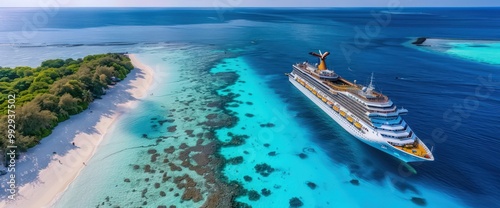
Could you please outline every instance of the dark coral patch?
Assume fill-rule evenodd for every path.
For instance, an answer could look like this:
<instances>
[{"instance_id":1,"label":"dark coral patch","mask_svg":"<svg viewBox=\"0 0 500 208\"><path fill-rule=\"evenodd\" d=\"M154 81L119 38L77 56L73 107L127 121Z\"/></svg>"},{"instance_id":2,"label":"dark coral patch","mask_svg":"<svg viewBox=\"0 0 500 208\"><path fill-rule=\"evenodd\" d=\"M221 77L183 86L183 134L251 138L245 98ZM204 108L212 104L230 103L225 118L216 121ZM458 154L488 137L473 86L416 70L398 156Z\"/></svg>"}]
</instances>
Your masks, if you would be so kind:
<instances>
[{"instance_id":1,"label":"dark coral patch","mask_svg":"<svg viewBox=\"0 0 500 208\"><path fill-rule=\"evenodd\" d=\"M193 202L198 202L202 200L203 198L201 194L200 190L194 187L189 187L185 189L185 191L182 196L182 200L193 200Z\"/></svg>"},{"instance_id":2,"label":"dark coral patch","mask_svg":"<svg viewBox=\"0 0 500 208\"><path fill-rule=\"evenodd\" d=\"M275 124L271 123L268 123L264 124L260 124L260 127L269 127L270 128L275 126Z\"/></svg>"},{"instance_id":3,"label":"dark coral patch","mask_svg":"<svg viewBox=\"0 0 500 208\"><path fill-rule=\"evenodd\" d=\"M222 102L220 101L213 101L215 102L211 102L206 105L208 107L220 107L218 108L222 107Z\"/></svg>"},{"instance_id":4,"label":"dark coral patch","mask_svg":"<svg viewBox=\"0 0 500 208\"><path fill-rule=\"evenodd\" d=\"M232 127L237 123L238 119L237 117L232 116L228 114L223 113L221 114L217 114L217 117L210 119L200 124L203 124L209 127L216 128L228 127L226 128Z\"/></svg>"},{"instance_id":5,"label":"dark coral patch","mask_svg":"<svg viewBox=\"0 0 500 208\"><path fill-rule=\"evenodd\" d=\"M164 119L166 120L161 120L157 122L162 126L163 124L169 122L167 123L172 123L176 120L174 119Z\"/></svg>"},{"instance_id":6,"label":"dark coral patch","mask_svg":"<svg viewBox=\"0 0 500 208\"><path fill-rule=\"evenodd\" d=\"M296 197L294 197L290 199L289 202L289 206L293 208L299 207L303 206L303 202L298 198Z\"/></svg>"},{"instance_id":7,"label":"dark coral patch","mask_svg":"<svg viewBox=\"0 0 500 208\"><path fill-rule=\"evenodd\" d=\"M149 161L153 162L156 162L157 158L159 155L160 154L154 154L152 155L151 156L151 160Z\"/></svg>"},{"instance_id":8,"label":"dark coral patch","mask_svg":"<svg viewBox=\"0 0 500 208\"><path fill-rule=\"evenodd\" d=\"M241 156L236 156L238 157L231 158L227 160L227 163L233 165L237 165L242 163L243 161L243 157Z\"/></svg>"},{"instance_id":9,"label":"dark coral patch","mask_svg":"<svg viewBox=\"0 0 500 208\"><path fill-rule=\"evenodd\" d=\"M145 165L144 168L144 172L151 172L151 166L148 164L149 165Z\"/></svg>"},{"instance_id":10,"label":"dark coral patch","mask_svg":"<svg viewBox=\"0 0 500 208\"><path fill-rule=\"evenodd\" d=\"M358 185L360 184L359 180L355 179L351 179L353 180L350 180L350 183L357 186Z\"/></svg>"},{"instance_id":11,"label":"dark coral patch","mask_svg":"<svg viewBox=\"0 0 500 208\"><path fill-rule=\"evenodd\" d=\"M167 173L163 173L162 178L162 183L164 183L170 179L172 177L168 176L167 177Z\"/></svg>"},{"instance_id":12,"label":"dark coral patch","mask_svg":"<svg viewBox=\"0 0 500 208\"><path fill-rule=\"evenodd\" d=\"M175 151L175 147L174 146L170 146L169 148L164 149L164 152L167 153L171 154L172 153Z\"/></svg>"},{"instance_id":13,"label":"dark coral patch","mask_svg":"<svg viewBox=\"0 0 500 208\"><path fill-rule=\"evenodd\" d=\"M188 147L189 146L185 143L182 143L179 147L180 149L184 149Z\"/></svg>"},{"instance_id":14,"label":"dark coral patch","mask_svg":"<svg viewBox=\"0 0 500 208\"><path fill-rule=\"evenodd\" d=\"M261 190L261 193L262 195L267 197L267 196L271 195L271 191L268 189L265 188Z\"/></svg>"},{"instance_id":15,"label":"dark coral patch","mask_svg":"<svg viewBox=\"0 0 500 208\"><path fill-rule=\"evenodd\" d=\"M173 126L169 126L167 129L168 132L175 132L177 130L177 126L175 125Z\"/></svg>"},{"instance_id":16,"label":"dark coral patch","mask_svg":"<svg viewBox=\"0 0 500 208\"><path fill-rule=\"evenodd\" d=\"M178 166L172 163L167 164L170 166L171 171L180 171L183 169Z\"/></svg>"},{"instance_id":17,"label":"dark coral patch","mask_svg":"<svg viewBox=\"0 0 500 208\"><path fill-rule=\"evenodd\" d=\"M196 136L192 133L195 131L191 130L185 130L185 133L190 137L194 137Z\"/></svg>"},{"instance_id":18,"label":"dark coral patch","mask_svg":"<svg viewBox=\"0 0 500 208\"><path fill-rule=\"evenodd\" d=\"M252 181L252 177L251 177L247 175L246 175L243 177L245 181L250 182Z\"/></svg>"},{"instance_id":19,"label":"dark coral patch","mask_svg":"<svg viewBox=\"0 0 500 208\"><path fill-rule=\"evenodd\" d=\"M270 156L276 156L276 152L274 151L270 152L267 154Z\"/></svg>"},{"instance_id":20,"label":"dark coral patch","mask_svg":"<svg viewBox=\"0 0 500 208\"><path fill-rule=\"evenodd\" d=\"M269 176L271 173L275 171L276 170L267 164L265 163L261 163L263 164L258 164L254 166L255 171L265 177Z\"/></svg>"},{"instance_id":21,"label":"dark coral patch","mask_svg":"<svg viewBox=\"0 0 500 208\"><path fill-rule=\"evenodd\" d=\"M260 199L260 195L257 191L253 190L252 190L248 192L248 196L249 200L254 201L256 201Z\"/></svg>"},{"instance_id":22,"label":"dark coral patch","mask_svg":"<svg viewBox=\"0 0 500 208\"><path fill-rule=\"evenodd\" d=\"M254 117L254 115L250 113L246 113L245 116L249 117L251 117L249 118Z\"/></svg>"},{"instance_id":23,"label":"dark coral patch","mask_svg":"<svg viewBox=\"0 0 500 208\"><path fill-rule=\"evenodd\" d=\"M246 136L232 136L231 140L230 141L223 144L223 146L227 147L231 147L243 145L245 142L245 138L248 138L248 136L244 135Z\"/></svg>"}]
</instances>

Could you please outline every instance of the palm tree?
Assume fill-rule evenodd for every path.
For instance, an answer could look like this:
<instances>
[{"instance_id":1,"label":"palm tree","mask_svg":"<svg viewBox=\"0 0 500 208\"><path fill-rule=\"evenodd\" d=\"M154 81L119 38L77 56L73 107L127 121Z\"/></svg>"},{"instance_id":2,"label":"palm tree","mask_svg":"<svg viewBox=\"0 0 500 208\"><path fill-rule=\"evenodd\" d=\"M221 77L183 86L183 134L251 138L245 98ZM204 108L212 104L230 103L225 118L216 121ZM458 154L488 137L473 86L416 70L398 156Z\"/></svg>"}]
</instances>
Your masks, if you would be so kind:
<instances>
[{"instance_id":1,"label":"palm tree","mask_svg":"<svg viewBox=\"0 0 500 208\"><path fill-rule=\"evenodd\" d=\"M83 101L87 103L91 103L94 99L94 98L91 92L89 91L91 90L85 90L84 92L83 90L82 99Z\"/></svg>"}]
</instances>

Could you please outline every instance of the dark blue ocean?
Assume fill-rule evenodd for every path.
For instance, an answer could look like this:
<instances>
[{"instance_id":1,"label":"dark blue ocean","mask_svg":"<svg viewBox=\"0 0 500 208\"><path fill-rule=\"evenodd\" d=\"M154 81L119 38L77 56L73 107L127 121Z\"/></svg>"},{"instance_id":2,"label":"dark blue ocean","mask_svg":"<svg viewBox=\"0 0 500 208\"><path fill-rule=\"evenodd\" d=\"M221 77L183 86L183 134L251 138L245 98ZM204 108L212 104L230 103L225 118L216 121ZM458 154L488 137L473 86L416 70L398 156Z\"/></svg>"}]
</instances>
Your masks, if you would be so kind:
<instances>
[{"instance_id":1,"label":"dark blue ocean","mask_svg":"<svg viewBox=\"0 0 500 208\"><path fill-rule=\"evenodd\" d=\"M78 58L92 53L113 52L143 53L147 48L167 46L169 53L185 53L182 57L193 56L189 61L201 63L205 58L196 51L224 51L226 63L243 63L252 74L247 83L257 82L253 87L262 87L265 91L263 99L253 101L255 105L282 105L292 114L293 124L303 131L303 137L320 149L326 157L312 162L328 161L336 165L328 171L333 175L342 175L338 170L345 169L347 176L361 180L360 186L371 184L366 191L343 189L351 178L340 177L332 180L341 180L338 190L351 199L362 201L383 197L388 198L375 200L373 206L359 202L358 207L393 207L392 199L418 196L427 200L426 205L418 205L407 200L409 207L440 207L439 198L462 207L500 207L500 83L500 65L465 58L438 51L419 48L410 44L417 36L441 39L458 39L472 43L477 40L500 42L500 8L360 8L328 9L318 8L296 9L273 8L267 9L248 8L242 9L158 9L154 8L130 9L79 8L75 9L0 9L0 66L36 65L48 58ZM357 140L346 132L289 83L283 74L291 71L291 64L305 61L316 62L307 52L320 50L332 53L327 60L330 68L345 78L367 85L372 72L376 89L389 96L395 104L410 110L404 119L428 147L432 147L436 161L410 164L418 172L412 175L394 158ZM308 196L303 196L304 207L333 207L327 203L308 204ZM296 169L309 169L308 165L296 164ZM491 58L500 60L500 51L496 51ZM217 61L211 61L206 67L217 67ZM393 193L385 196L375 195L379 188L381 193ZM312 191L307 187L296 187L304 192ZM244 80L246 71L242 71L239 79ZM155 63L151 55L148 63ZM272 195L261 200L272 200ZM177 56L171 56L174 64ZM257 202L254 207L262 207Z\"/></svg>"}]
</instances>

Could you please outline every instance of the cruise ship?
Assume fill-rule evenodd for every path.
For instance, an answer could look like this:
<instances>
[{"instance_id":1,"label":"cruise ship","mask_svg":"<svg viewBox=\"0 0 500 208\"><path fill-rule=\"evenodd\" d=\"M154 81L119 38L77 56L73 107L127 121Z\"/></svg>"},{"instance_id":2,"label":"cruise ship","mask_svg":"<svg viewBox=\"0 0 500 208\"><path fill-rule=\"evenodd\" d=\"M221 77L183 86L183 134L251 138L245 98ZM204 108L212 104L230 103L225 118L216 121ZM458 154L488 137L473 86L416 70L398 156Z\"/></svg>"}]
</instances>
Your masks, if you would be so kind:
<instances>
[{"instance_id":1,"label":"cruise ship","mask_svg":"<svg viewBox=\"0 0 500 208\"><path fill-rule=\"evenodd\" d=\"M337 74L334 71L327 68L325 60L330 52L320 53L311 52L310 54L319 58L319 63L312 65L307 62L299 63L293 65L293 71L287 74L291 83L354 137L371 146L397 158L405 162L433 161L434 159L432 152L419 138L401 116L409 112L406 109L397 107L387 96L375 91L373 83L373 74L369 85L365 86L348 81Z\"/></svg>"}]
</instances>

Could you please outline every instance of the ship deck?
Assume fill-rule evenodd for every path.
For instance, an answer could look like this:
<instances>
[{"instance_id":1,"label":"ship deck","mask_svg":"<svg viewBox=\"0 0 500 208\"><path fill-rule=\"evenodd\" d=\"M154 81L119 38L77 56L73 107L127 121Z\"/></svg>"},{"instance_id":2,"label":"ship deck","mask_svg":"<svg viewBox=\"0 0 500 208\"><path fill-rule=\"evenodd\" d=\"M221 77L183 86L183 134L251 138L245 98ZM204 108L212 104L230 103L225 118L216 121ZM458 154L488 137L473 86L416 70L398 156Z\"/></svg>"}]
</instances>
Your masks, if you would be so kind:
<instances>
[{"instance_id":1,"label":"ship deck","mask_svg":"<svg viewBox=\"0 0 500 208\"><path fill-rule=\"evenodd\" d=\"M422 144L418 143L417 143L416 147L415 145L411 147L407 146L399 146L391 145L396 148L404 151L410 154L415 155L421 157L425 157L426 155L430 155L427 151L425 147Z\"/></svg>"},{"instance_id":2,"label":"ship deck","mask_svg":"<svg viewBox=\"0 0 500 208\"><path fill-rule=\"evenodd\" d=\"M376 92L372 92L375 97L373 98L367 98L359 95L359 91L362 90L362 86L353 83L339 76L338 80L334 81L323 81L323 85L324 84L337 91L342 91L349 92L354 95L363 100L368 102L372 102L383 103L388 102L388 97L380 93ZM297 64L297 69L312 76L317 80L321 80L318 74L312 73L306 68L311 67L314 69L312 66L305 64Z\"/></svg>"},{"instance_id":3,"label":"ship deck","mask_svg":"<svg viewBox=\"0 0 500 208\"><path fill-rule=\"evenodd\" d=\"M372 125L372 123L366 114L365 115L366 110L364 106L362 104L355 101L351 99L345 95L340 93L332 93L327 87L320 85L319 84L320 80L313 80L309 77L302 71L296 70L300 73L298 75L303 79L304 79L308 82L327 95L336 102L338 103L345 108L346 108L358 118L360 119L368 125Z\"/></svg>"}]
</instances>

